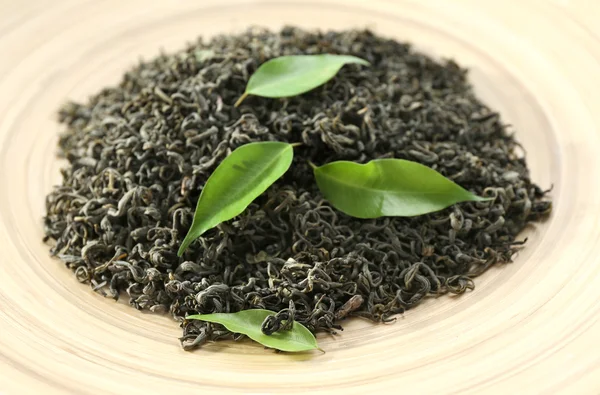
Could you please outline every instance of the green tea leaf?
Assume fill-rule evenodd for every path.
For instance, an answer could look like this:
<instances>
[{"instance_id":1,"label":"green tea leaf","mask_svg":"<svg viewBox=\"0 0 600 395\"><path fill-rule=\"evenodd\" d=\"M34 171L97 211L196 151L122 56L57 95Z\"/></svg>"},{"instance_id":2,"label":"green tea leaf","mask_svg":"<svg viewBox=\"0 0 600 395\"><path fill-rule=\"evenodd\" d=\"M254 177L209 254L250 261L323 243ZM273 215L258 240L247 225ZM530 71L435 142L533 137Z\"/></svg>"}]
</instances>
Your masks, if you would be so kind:
<instances>
[{"instance_id":1,"label":"green tea leaf","mask_svg":"<svg viewBox=\"0 0 600 395\"><path fill-rule=\"evenodd\" d=\"M246 207L287 171L293 159L293 146L289 144L280 142L259 142L244 145L236 149L220 164L209 178L202 191L198 201L192 224L178 252L180 257L191 243L209 229L242 213Z\"/></svg>"},{"instance_id":2,"label":"green tea leaf","mask_svg":"<svg viewBox=\"0 0 600 395\"><path fill-rule=\"evenodd\" d=\"M197 61L202 62L213 57L216 53L212 50L208 49L202 49L194 52L195 58L196 56Z\"/></svg>"},{"instance_id":3,"label":"green tea leaf","mask_svg":"<svg viewBox=\"0 0 600 395\"><path fill-rule=\"evenodd\" d=\"M352 63L370 66L368 61L354 56L344 55L321 54L319 55L300 55L284 56L272 59L262 64L250 78L244 94L236 103L236 107L249 95L255 95L264 97L275 98L295 96L311 90L325 83L336 75L341 68L346 64Z\"/></svg>"},{"instance_id":4,"label":"green tea leaf","mask_svg":"<svg viewBox=\"0 0 600 395\"><path fill-rule=\"evenodd\" d=\"M318 186L325 198L337 209L351 216L359 218L375 218L383 216L415 216L437 211L459 202L468 201L482 201L489 200L475 195L448 179L433 169L415 162L398 159L381 159L362 164L345 161L333 162L313 169Z\"/></svg>"},{"instance_id":5,"label":"green tea leaf","mask_svg":"<svg viewBox=\"0 0 600 395\"><path fill-rule=\"evenodd\" d=\"M316 340L312 333L300 323L294 321L291 329L273 333L270 335L265 335L261 330L261 326L263 322L268 316L275 315L272 311L260 309L253 309L249 310L245 310L235 313L220 313L196 315L188 316L187 319L193 319L221 324L232 332L243 334L255 341L265 346L283 351L292 352L306 351L318 348Z\"/></svg>"}]
</instances>

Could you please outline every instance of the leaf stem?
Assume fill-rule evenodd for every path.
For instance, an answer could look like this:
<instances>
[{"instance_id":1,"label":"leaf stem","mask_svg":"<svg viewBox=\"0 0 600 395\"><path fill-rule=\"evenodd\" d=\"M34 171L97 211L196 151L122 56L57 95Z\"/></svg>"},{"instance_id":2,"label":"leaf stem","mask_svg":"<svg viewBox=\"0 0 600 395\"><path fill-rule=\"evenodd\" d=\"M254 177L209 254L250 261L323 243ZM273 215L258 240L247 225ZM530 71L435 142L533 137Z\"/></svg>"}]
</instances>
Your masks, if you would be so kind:
<instances>
[{"instance_id":1,"label":"leaf stem","mask_svg":"<svg viewBox=\"0 0 600 395\"><path fill-rule=\"evenodd\" d=\"M244 100L248 95L248 94L246 91L236 102L234 105L234 107L238 107Z\"/></svg>"},{"instance_id":2,"label":"leaf stem","mask_svg":"<svg viewBox=\"0 0 600 395\"><path fill-rule=\"evenodd\" d=\"M297 143L293 143L289 144L293 147L291 148L295 148L303 145L305 144L301 142L295 142Z\"/></svg>"},{"instance_id":3,"label":"leaf stem","mask_svg":"<svg viewBox=\"0 0 600 395\"><path fill-rule=\"evenodd\" d=\"M312 162L310 160L308 161L307 161L309 165L310 165L313 170L317 168L319 166L317 166Z\"/></svg>"}]
</instances>

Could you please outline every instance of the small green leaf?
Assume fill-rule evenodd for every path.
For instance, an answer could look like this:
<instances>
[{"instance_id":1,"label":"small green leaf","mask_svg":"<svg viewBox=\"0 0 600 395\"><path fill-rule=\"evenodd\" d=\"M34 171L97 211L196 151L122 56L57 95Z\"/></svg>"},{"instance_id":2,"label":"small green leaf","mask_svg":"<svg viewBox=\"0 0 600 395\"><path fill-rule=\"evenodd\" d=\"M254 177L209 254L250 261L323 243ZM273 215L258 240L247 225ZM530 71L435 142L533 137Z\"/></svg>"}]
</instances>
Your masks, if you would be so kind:
<instances>
[{"instance_id":1,"label":"small green leaf","mask_svg":"<svg viewBox=\"0 0 600 395\"><path fill-rule=\"evenodd\" d=\"M196 315L188 316L187 319L193 319L220 324L224 326L232 332L243 334L255 341L267 347L289 352L297 352L318 349L318 345L314 336L306 327L299 323L294 321L293 325L291 329L273 333L270 335L265 335L261 330L261 326L263 322L268 316L275 315L272 311L260 309L253 309L249 310L245 310L235 313L220 313Z\"/></svg>"},{"instance_id":2,"label":"small green leaf","mask_svg":"<svg viewBox=\"0 0 600 395\"><path fill-rule=\"evenodd\" d=\"M178 251L180 257L191 243L209 229L242 213L246 207L287 171L293 159L293 146L289 144L280 142L259 142L244 145L236 149L220 164L209 178L202 191L198 201L192 224Z\"/></svg>"},{"instance_id":3,"label":"small green leaf","mask_svg":"<svg viewBox=\"0 0 600 395\"><path fill-rule=\"evenodd\" d=\"M397 159L380 159L361 164L345 161L333 162L313 169L318 186L325 198L337 209L351 216L359 218L375 218L383 216L415 216L438 211L458 202L471 201L484 201L489 199L480 197L469 192L431 168L412 161Z\"/></svg>"},{"instance_id":4,"label":"small green leaf","mask_svg":"<svg viewBox=\"0 0 600 395\"><path fill-rule=\"evenodd\" d=\"M354 56L344 55L321 54L319 55L300 55L284 56L272 59L262 64L250 78L244 94L236 103L236 107L249 95L255 95L264 97L275 98L295 96L311 90L325 83L336 75L345 64L353 63L369 66L370 62Z\"/></svg>"}]
</instances>

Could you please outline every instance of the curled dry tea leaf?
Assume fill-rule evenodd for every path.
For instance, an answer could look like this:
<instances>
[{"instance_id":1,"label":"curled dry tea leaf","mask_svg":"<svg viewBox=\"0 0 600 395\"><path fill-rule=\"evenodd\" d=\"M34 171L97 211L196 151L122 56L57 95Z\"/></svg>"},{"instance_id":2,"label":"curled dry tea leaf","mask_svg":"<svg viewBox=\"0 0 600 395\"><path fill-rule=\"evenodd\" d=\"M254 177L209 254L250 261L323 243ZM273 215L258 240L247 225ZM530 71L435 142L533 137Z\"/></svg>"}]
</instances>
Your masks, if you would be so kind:
<instances>
[{"instance_id":1,"label":"curled dry tea leaf","mask_svg":"<svg viewBox=\"0 0 600 395\"><path fill-rule=\"evenodd\" d=\"M287 171L293 159L293 146L287 143L277 142L260 142L243 145L226 157L209 178L202 191L198 201L192 224L177 253L180 257L190 244L193 241L209 229L242 213L246 207Z\"/></svg>"},{"instance_id":2,"label":"curled dry tea leaf","mask_svg":"<svg viewBox=\"0 0 600 395\"><path fill-rule=\"evenodd\" d=\"M383 216L415 216L438 211L458 202L488 200L469 192L431 168L415 162L398 159L382 159L363 164L345 161L337 161L313 169L318 186L325 198L337 209L351 216L359 218L375 218Z\"/></svg>"},{"instance_id":3,"label":"curled dry tea leaf","mask_svg":"<svg viewBox=\"0 0 600 395\"><path fill-rule=\"evenodd\" d=\"M262 64L250 78L245 92L236 103L236 107L249 95L255 95L264 97L275 98L295 96L311 90L325 83L336 75L345 64L353 63L363 65L371 65L368 61L354 56L346 55L322 54L318 55L300 55L284 56L272 59Z\"/></svg>"},{"instance_id":4,"label":"curled dry tea leaf","mask_svg":"<svg viewBox=\"0 0 600 395\"><path fill-rule=\"evenodd\" d=\"M289 352L297 352L318 349L318 345L314 336L308 329L298 322L294 321L291 329L283 331L276 332L270 335L264 334L261 330L261 326L264 320L269 316L276 315L273 311L258 309L253 309L249 310L245 310L235 313L223 313L205 314L188 316L187 319L193 319L220 324L224 326L232 332L243 334L255 341L267 347Z\"/></svg>"},{"instance_id":5,"label":"curled dry tea leaf","mask_svg":"<svg viewBox=\"0 0 600 395\"><path fill-rule=\"evenodd\" d=\"M198 62L203 62L211 58L215 55L215 51L208 49L201 49L194 52L195 57Z\"/></svg>"}]
</instances>

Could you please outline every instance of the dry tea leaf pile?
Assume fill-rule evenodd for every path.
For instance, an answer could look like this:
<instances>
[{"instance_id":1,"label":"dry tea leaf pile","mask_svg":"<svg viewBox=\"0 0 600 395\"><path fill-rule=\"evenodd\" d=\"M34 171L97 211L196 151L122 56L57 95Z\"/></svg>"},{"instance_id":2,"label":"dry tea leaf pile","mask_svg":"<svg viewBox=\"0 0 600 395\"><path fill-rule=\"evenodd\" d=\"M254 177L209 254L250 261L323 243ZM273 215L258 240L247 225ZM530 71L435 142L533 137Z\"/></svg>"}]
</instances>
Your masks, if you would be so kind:
<instances>
[{"instance_id":1,"label":"dry tea leaf pile","mask_svg":"<svg viewBox=\"0 0 600 395\"><path fill-rule=\"evenodd\" d=\"M106 88L84 103L71 103L61 108L60 121L66 126L59 143L61 153L68 161L61 183L47 197L44 226L47 237L53 241L52 253L62 260L80 282L89 283L96 292L115 298L126 297L134 308L172 314L183 326L182 346L189 350L209 340L234 336L221 324L183 319L189 315L234 312L253 308L284 312L276 316L292 318L312 331L335 331L344 317L359 315L379 321L417 305L424 297L446 293L461 293L473 288L473 279L494 264L509 262L520 244L516 237L526 224L548 213L551 207L540 188L531 182L524 158L518 154L518 145L499 117L476 98L463 70L452 61L440 63L412 50L409 45L382 38L365 31L310 33L290 27L276 33L255 29L238 36L219 36L208 42L199 41L180 52L141 63L126 74L119 86ZM464 203L432 214L408 218L355 219L335 210L319 193L309 162L320 165L338 160L360 162L393 157L422 163L489 201ZM241 145L262 141L299 142L290 170L237 217L203 233L179 258L176 253L191 225L196 203L209 176L226 156ZM324 53L353 55L369 61L370 68L348 63L325 85L296 97L275 100L249 95L238 108L233 105L243 94L250 75L265 61L279 56Z\"/></svg>"}]
</instances>

